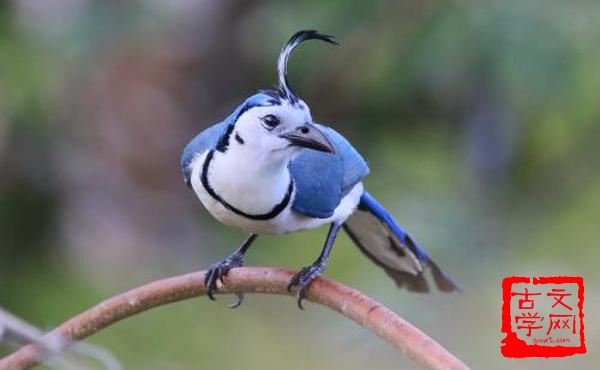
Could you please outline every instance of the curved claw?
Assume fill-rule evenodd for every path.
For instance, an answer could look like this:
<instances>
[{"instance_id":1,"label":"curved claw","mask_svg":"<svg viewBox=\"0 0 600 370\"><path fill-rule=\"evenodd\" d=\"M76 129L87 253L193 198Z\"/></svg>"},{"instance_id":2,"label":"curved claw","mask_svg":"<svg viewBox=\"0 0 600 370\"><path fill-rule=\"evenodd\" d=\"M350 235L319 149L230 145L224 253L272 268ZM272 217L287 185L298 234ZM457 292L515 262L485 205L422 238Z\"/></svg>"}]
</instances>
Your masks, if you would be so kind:
<instances>
[{"instance_id":1,"label":"curved claw","mask_svg":"<svg viewBox=\"0 0 600 370\"><path fill-rule=\"evenodd\" d=\"M306 297L308 289L313 281L318 277L319 277L325 267L323 263L318 262L314 264L306 267L305 267L293 277L288 285L287 289L290 293L294 290L296 290L297 304L300 309L304 310L302 302Z\"/></svg>"},{"instance_id":2,"label":"curved claw","mask_svg":"<svg viewBox=\"0 0 600 370\"><path fill-rule=\"evenodd\" d=\"M297 296L297 307L298 305L299 309L304 310L304 308L302 304L303 299L305 298L305 294L301 293L300 292ZM303 293L303 290L302 291Z\"/></svg>"},{"instance_id":3,"label":"curved claw","mask_svg":"<svg viewBox=\"0 0 600 370\"><path fill-rule=\"evenodd\" d=\"M218 276L218 268L212 268L206 274L204 283L206 288L206 293L209 298L210 299L214 301L216 299L213 294L214 290L217 288L216 284Z\"/></svg>"},{"instance_id":4,"label":"curved claw","mask_svg":"<svg viewBox=\"0 0 600 370\"><path fill-rule=\"evenodd\" d=\"M207 296L212 300L217 300L214 296L214 292L217 291L217 284L219 280L224 285L224 278L232 268L243 266L244 263L243 254L238 252L211 266L205 276L204 283ZM243 300L238 294L238 301L232 305L234 308L239 306Z\"/></svg>"},{"instance_id":5,"label":"curved claw","mask_svg":"<svg viewBox=\"0 0 600 370\"><path fill-rule=\"evenodd\" d=\"M237 301L229 305L229 308L234 309L240 306L243 302L245 297L243 293L236 293Z\"/></svg>"}]
</instances>

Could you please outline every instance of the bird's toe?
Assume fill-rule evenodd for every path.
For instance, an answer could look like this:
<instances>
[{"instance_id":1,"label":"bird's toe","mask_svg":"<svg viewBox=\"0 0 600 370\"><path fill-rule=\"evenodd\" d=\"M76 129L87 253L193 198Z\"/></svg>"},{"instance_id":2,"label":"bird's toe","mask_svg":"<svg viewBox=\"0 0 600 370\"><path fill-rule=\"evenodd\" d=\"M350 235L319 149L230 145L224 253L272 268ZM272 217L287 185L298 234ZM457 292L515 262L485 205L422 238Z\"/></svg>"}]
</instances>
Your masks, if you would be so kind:
<instances>
[{"instance_id":1,"label":"bird's toe","mask_svg":"<svg viewBox=\"0 0 600 370\"><path fill-rule=\"evenodd\" d=\"M301 309L304 309L302 302L306 297L310 285L316 278L320 276L324 269L324 265L320 263L315 263L315 264L305 267L299 272L293 276L287 288L288 292L295 292L296 294L298 307Z\"/></svg>"},{"instance_id":2,"label":"bird's toe","mask_svg":"<svg viewBox=\"0 0 600 370\"><path fill-rule=\"evenodd\" d=\"M215 300L214 293L217 289L218 280L224 283L224 278L232 268L244 266L244 259L242 254L234 254L221 261L212 265L207 272L205 276L204 283L207 295L211 300ZM232 308L238 307L241 303L242 299L238 299L238 303L234 304Z\"/></svg>"}]
</instances>

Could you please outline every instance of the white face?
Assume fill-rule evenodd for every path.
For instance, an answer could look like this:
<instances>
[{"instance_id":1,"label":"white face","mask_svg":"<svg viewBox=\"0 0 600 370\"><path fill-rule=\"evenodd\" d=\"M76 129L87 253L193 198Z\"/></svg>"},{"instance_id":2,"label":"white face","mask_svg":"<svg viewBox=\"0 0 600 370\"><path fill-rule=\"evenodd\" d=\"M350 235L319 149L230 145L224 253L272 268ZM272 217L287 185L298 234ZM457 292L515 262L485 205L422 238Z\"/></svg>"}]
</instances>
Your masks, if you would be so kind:
<instances>
[{"instance_id":1,"label":"white face","mask_svg":"<svg viewBox=\"0 0 600 370\"><path fill-rule=\"evenodd\" d=\"M269 156L274 159L279 158L289 157L300 151L302 146L292 145L289 139L281 137L282 134L299 130L305 125L312 123L310 111L307 105L301 100L296 106L292 106L287 102L282 100L282 105L262 106L254 107L243 113L238 119L229 141L231 146L236 146L240 149L246 151L253 151L260 154Z\"/></svg>"}]
</instances>

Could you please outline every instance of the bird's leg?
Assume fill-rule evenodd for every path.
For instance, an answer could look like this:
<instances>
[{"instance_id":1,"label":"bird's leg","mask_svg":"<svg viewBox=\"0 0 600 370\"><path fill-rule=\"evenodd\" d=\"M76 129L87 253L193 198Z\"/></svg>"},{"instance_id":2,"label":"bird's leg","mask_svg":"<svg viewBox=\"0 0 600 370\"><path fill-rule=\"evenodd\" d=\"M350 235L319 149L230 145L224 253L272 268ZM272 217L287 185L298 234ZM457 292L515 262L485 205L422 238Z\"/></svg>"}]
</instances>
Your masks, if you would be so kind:
<instances>
[{"instance_id":1,"label":"bird's leg","mask_svg":"<svg viewBox=\"0 0 600 370\"><path fill-rule=\"evenodd\" d=\"M292 278L287 288L289 292L296 291L298 307L303 310L302 301L305 297L308 289L312 281L318 277L325 270L328 260L329 255L342 223L332 223L325 243L320 255L314 263L305 267Z\"/></svg>"},{"instance_id":2,"label":"bird's leg","mask_svg":"<svg viewBox=\"0 0 600 370\"><path fill-rule=\"evenodd\" d=\"M205 276L204 283L208 297L212 300L215 300L213 293L217 287L217 281L220 280L223 284L223 279L227 274L230 269L243 266L245 261L244 258L246 252L258 235L256 234L250 234L244 243L232 254L221 261L214 264L210 267ZM238 298L237 302L230 306L232 308L238 307L243 302L243 294L237 294Z\"/></svg>"}]
</instances>

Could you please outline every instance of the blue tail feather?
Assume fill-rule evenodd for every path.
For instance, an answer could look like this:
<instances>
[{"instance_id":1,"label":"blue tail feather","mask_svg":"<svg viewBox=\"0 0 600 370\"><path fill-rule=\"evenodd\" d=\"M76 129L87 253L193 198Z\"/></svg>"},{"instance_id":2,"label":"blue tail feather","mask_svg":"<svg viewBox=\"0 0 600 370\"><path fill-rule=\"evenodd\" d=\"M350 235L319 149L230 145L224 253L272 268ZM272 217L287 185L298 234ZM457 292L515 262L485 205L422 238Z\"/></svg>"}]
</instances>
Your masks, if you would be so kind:
<instances>
[{"instance_id":1,"label":"blue tail feather","mask_svg":"<svg viewBox=\"0 0 600 370\"><path fill-rule=\"evenodd\" d=\"M359 206L365 208L374 215L382 222L386 224L389 228L398 238L401 241L407 245L421 262L426 263L430 261L429 257L425 251L404 231L404 229L397 224L392 217L380 203L373 197L369 193L365 191L361 197Z\"/></svg>"},{"instance_id":2,"label":"blue tail feather","mask_svg":"<svg viewBox=\"0 0 600 370\"><path fill-rule=\"evenodd\" d=\"M364 253L394 279L399 286L405 286L411 290L424 292L429 290L427 281L423 275L423 271L426 266L431 269L436 286L443 291L450 291L459 290L456 284L433 262L424 249L420 247L392 217L380 203L372 196L365 191L361 197L358 209L355 214L346 221L345 229L361 250Z\"/></svg>"}]
</instances>

